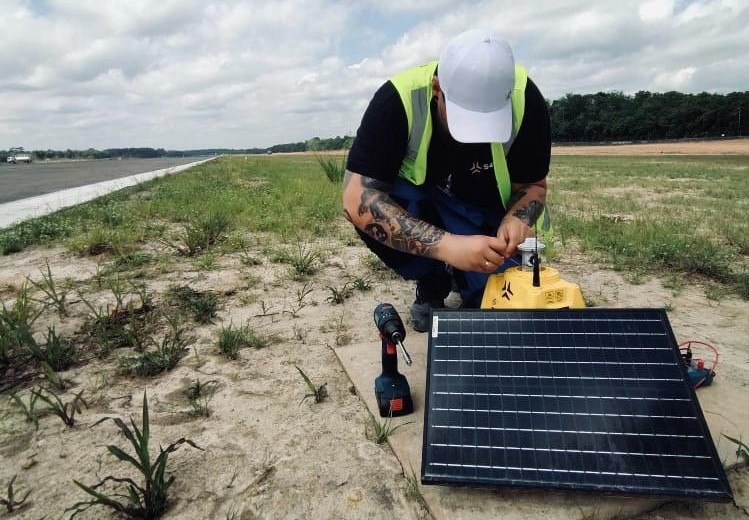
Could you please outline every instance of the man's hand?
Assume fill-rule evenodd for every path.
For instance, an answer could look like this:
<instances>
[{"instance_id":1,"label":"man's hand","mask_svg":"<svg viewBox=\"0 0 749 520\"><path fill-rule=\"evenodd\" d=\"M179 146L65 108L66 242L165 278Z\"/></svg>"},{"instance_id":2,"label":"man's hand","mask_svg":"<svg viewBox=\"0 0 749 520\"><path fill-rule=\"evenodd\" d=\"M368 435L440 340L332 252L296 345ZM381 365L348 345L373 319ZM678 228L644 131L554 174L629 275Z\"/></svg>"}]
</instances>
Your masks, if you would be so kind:
<instances>
[{"instance_id":1,"label":"man's hand","mask_svg":"<svg viewBox=\"0 0 749 520\"><path fill-rule=\"evenodd\" d=\"M436 249L435 257L462 271L472 271L486 273L492 272L505 261L501 253L503 245L499 238L481 235L457 235L446 233Z\"/></svg>"},{"instance_id":2,"label":"man's hand","mask_svg":"<svg viewBox=\"0 0 749 520\"><path fill-rule=\"evenodd\" d=\"M508 259L515 255L518 246L527 238L535 236L532 226L543 212L546 192L546 178L536 182L527 184L512 184L512 196L507 213L500 224L497 234L497 238L502 244L500 251L504 258Z\"/></svg>"},{"instance_id":3,"label":"man's hand","mask_svg":"<svg viewBox=\"0 0 749 520\"><path fill-rule=\"evenodd\" d=\"M534 231L530 228L526 222L513 215L507 215L502 221L497 233L497 238L501 245L499 250L504 259L508 259L515 255L518 245L522 243L527 238L535 236Z\"/></svg>"}]
</instances>

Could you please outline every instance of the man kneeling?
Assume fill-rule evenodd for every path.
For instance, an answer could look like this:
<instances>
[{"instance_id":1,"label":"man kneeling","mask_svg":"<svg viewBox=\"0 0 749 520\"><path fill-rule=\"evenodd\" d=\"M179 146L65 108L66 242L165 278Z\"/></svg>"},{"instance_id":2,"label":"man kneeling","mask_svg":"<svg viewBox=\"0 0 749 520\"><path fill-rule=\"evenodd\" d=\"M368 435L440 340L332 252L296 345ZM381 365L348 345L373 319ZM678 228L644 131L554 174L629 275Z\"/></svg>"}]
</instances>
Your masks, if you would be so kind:
<instances>
[{"instance_id":1,"label":"man kneeling","mask_svg":"<svg viewBox=\"0 0 749 520\"><path fill-rule=\"evenodd\" d=\"M465 308L478 308L488 276L509 266L518 244L533 234L533 225L544 209L551 143L548 110L542 95L521 65L516 65L509 45L486 30L470 30L454 38L443 51L439 60L398 73L379 88L367 108L349 154L343 193L344 213L369 248L403 278L417 281L415 301L410 311L413 329L427 331L430 308L441 308L455 281Z\"/></svg>"}]
</instances>

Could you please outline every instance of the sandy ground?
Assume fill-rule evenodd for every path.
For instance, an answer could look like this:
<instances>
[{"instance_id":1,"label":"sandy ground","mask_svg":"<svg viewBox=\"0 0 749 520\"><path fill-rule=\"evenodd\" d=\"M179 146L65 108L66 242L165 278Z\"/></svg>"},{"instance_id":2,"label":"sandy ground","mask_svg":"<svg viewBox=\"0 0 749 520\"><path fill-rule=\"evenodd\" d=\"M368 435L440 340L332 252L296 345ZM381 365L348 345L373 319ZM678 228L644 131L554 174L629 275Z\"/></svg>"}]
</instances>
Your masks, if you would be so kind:
<instances>
[{"instance_id":1,"label":"sandy ground","mask_svg":"<svg viewBox=\"0 0 749 520\"><path fill-rule=\"evenodd\" d=\"M706 155L737 154L749 154L749 138L742 139L729 139L717 141L692 141L637 144L593 146L553 146L552 155L657 155L661 154Z\"/></svg>"},{"instance_id":2,"label":"sandy ground","mask_svg":"<svg viewBox=\"0 0 749 520\"><path fill-rule=\"evenodd\" d=\"M368 317L377 300L392 300L405 317L412 294L412 285L369 270L366 250L351 239L348 246L337 242L316 244L326 255L303 307L294 313L303 283L290 280L287 265L268 262L247 268L239 263L239 255L224 256L212 270L197 270L191 261L178 257L168 271L146 282L158 305L170 282L220 294L222 309L213 325L191 326L192 350L173 371L149 379L117 376L114 361L123 351L104 361L94 358L62 375L72 383L67 397L82 390L93 405L82 413L79 424L68 430L56 416L43 415L38 432L4 399L0 400L0 482L4 485L16 474L16 492L32 491L27 504L12 518L55 518L85 495L72 484L74 478L90 485L107 475L127 475L126 468L106 452L105 444L126 445L111 421L92 427L101 417L139 417L144 389L148 392L154 439L164 445L185 435L205 450L183 447L170 458L169 471L177 477L167 518L230 518L233 510L238 518L429 518L429 513L410 491L404 470L387 446L373 443L371 418L332 351L337 344L371 342L375 331ZM554 264L571 280L580 283L587 297L600 306L667 306L677 339L701 339L719 346L721 354L719 376L744 386L749 383L749 360L745 338L749 337L749 304L728 296L718 302L706 300L701 285L688 285L676 295L655 277L634 285L619 274L590 264L586 258L570 253ZM69 278L96 302L111 301L111 295L95 289L96 262L105 263L107 258L77 258L60 249L38 249L0 259L0 284L6 296L28 276L36 279L47 260L56 279ZM217 339L221 327L247 323L260 331L276 333L280 341L265 349L244 349L235 362L217 355ZM218 390L210 404L211 415L206 418L192 415L184 390L197 379L216 382ZM62 321L50 310L37 323L54 324L67 338L81 328L87 311L81 303L71 305L71 317ZM339 288L354 275L372 279L372 291L357 292L341 306L329 303L330 287ZM326 382L329 398L320 404L302 400L307 390L293 365L301 366L318 385ZM735 518L731 506L707 506L715 518ZM105 509L92 509L81 518L111 518ZM652 518L682 518L668 508ZM22 386L19 393L26 401L30 387ZM362 356L379 356L379 352L362 352ZM254 254L261 259L260 244Z\"/></svg>"}]
</instances>

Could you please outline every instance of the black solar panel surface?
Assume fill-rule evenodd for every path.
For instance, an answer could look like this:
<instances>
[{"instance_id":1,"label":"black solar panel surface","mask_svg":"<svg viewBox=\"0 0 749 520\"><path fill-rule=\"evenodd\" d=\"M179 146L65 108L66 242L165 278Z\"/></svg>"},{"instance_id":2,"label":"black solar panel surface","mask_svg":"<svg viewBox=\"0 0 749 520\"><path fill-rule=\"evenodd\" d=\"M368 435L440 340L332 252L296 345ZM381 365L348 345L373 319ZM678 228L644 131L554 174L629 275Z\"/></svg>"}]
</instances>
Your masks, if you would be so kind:
<instances>
[{"instance_id":1,"label":"black solar panel surface","mask_svg":"<svg viewBox=\"0 0 749 520\"><path fill-rule=\"evenodd\" d=\"M585 489L639 494L700 497L718 500L731 498L730 488L693 390L689 385L666 314L661 309L610 309L509 311L435 309L429 341L427 392L421 479L425 483L463 483Z\"/></svg>"}]
</instances>

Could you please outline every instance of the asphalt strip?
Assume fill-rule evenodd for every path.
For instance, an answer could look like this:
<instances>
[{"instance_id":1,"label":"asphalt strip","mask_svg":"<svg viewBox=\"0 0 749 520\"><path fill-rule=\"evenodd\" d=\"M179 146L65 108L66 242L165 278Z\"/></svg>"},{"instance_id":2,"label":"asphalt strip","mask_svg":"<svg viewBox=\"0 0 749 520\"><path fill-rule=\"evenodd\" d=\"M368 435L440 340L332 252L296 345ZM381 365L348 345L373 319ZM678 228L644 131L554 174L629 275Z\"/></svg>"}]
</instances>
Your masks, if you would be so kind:
<instances>
[{"instance_id":1,"label":"asphalt strip","mask_svg":"<svg viewBox=\"0 0 749 520\"><path fill-rule=\"evenodd\" d=\"M207 159L172 167L161 169L79 187L72 188L2 204L0 204L0 229L5 228L31 218L42 216L101 197L112 192L156 178L180 172L217 158L211 157Z\"/></svg>"}]
</instances>

